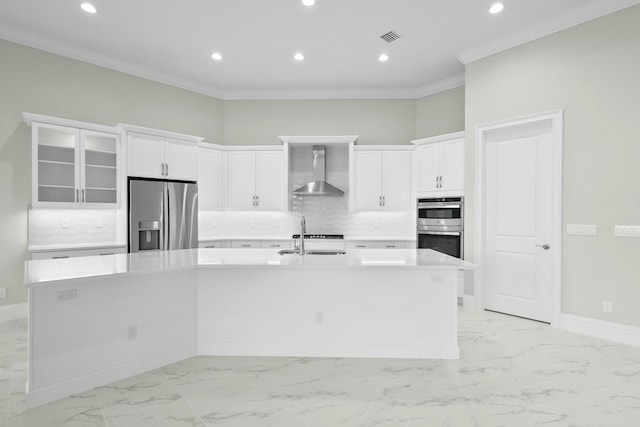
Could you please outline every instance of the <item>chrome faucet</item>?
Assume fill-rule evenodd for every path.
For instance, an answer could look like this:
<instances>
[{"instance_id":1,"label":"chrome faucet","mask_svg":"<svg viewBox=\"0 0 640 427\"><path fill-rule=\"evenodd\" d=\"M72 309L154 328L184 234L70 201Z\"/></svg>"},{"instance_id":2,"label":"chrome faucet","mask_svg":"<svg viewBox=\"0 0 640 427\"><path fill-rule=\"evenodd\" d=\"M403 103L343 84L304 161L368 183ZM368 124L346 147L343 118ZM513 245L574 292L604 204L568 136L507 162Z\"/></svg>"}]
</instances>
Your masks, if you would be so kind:
<instances>
[{"instance_id":1,"label":"chrome faucet","mask_svg":"<svg viewBox=\"0 0 640 427\"><path fill-rule=\"evenodd\" d=\"M304 239L304 235L306 232L306 223L305 218L306 217L302 216L301 221L301 228L300 239L299 252L300 256L305 254Z\"/></svg>"}]
</instances>

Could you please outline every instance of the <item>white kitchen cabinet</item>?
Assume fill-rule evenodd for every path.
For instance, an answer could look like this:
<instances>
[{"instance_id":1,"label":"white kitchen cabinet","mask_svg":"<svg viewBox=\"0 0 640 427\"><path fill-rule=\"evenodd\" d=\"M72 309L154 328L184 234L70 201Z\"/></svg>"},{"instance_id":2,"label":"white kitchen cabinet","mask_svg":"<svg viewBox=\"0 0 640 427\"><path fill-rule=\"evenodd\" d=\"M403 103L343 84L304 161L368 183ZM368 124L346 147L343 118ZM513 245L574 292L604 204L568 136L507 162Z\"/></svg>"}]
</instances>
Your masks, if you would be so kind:
<instances>
[{"instance_id":1,"label":"white kitchen cabinet","mask_svg":"<svg viewBox=\"0 0 640 427\"><path fill-rule=\"evenodd\" d=\"M31 251L31 260L54 259L58 259L75 257L94 256L100 256L118 254L126 254L126 246L112 246L114 247L91 248L72 249L64 250Z\"/></svg>"},{"instance_id":2,"label":"white kitchen cabinet","mask_svg":"<svg viewBox=\"0 0 640 427\"><path fill-rule=\"evenodd\" d=\"M260 243L260 247L263 248L284 249L283 248L289 249L292 248L292 240L262 240Z\"/></svg>"},{"instance_id":3,"label":"white kitchen cabinet","mask_svg":"<svg viewBox=\"0 0 640 427\"><path fill-rule=\"evenodd\" d=\"M219 209L223 208L223 151L216 148L200 146L198 149L198 165L197 169L198 179L197 178L198 186L199 209L203 210L210 209Z\"/></svg>"},{"instance_id":4,"label":"white kitchen cabinet","mask_svg":"<svg viewBox=\"0 0 640 427\"><path fill-rule=\"evenodd\" d=\"M197 181L197 143L191 140L185 140L158 135L133 132L127 132L128 156L128 176L193 181Z\"/></svg>"},{"instance_id":5,"label":"white kitchen cabinet","mask_svg":"<svg viewBox=\"0 0 640 427\"><path fill-rule=\"evenodd\" d=\"M390 240L351 240L346 242L347 249L404 249L408 247L406 241Z\"/></svg>"},{"instance_id":6,"label":"white kitchen cabinet","mask_svg":"<svg viewBox=\"0 0 640 427\"><path fill-rule=\"evenodd\" d=\"M283 169L284 165L282 149L278 150L230 150L227 154L227 172L228 200L227 207L232 210L283 210L285 205L284 176Z\"/></svg>"},{"instance_id":7,"label":"white kitchen cabinet","mask_svg":"<svg viewBox=\"0 0 640 427\"><path fill-rule=\"evenodd\" d=\"M417 190L419 196L428 195L440 195L444 196L457 195L463 195L464 191L464 131L455 133L412 141L417 147Z\"/></svg>"},{"instance_id":8,"label":"white kitchen cabinet","mask_svg":"<svg viewBox=\"0 0 640 427\"><path fill-rule=\"evenodd\" d=\"M73 208L77 207L98 208L118 208L120 201L120 135L117 129L98 125L24 113L24 120L32 126L32 206L37 207L54 207Z\"/></svg>"},{"instance_id":9,"label":"white kitchen cabinet","mask_svg":"<svg viewBox=\"0 0 640 427\"><path fill-rule=\"evenodd\" d=\"M230 242L226 240L212 240L208 241L202 241L198 243L198 248L229 248L230 246Z\"/></svg>"},{"instance_id":10,"label":"white kitchen cabinet","mask_svg":"<svg viewBox=\"0 0 640 427\"><path fill-rule=\"evenodd\" d=\"M395 211L409 211L412 207L412 152L404 149L374 149L367 147L356 147L353 152L352 189L352 210Z\"/></svg>"},{"instance_id":11,"label":"white kitchen cabinet","mask_svg":"<svg viewBox=\"0 0 640 427\"><path fill-rule=\"evenodd\" d=\"M253 248L260 248L261 246L261 241L259 240L232 240L231 243L231 248L240 248L244 249Z\"/></svg>"}]
</instances>

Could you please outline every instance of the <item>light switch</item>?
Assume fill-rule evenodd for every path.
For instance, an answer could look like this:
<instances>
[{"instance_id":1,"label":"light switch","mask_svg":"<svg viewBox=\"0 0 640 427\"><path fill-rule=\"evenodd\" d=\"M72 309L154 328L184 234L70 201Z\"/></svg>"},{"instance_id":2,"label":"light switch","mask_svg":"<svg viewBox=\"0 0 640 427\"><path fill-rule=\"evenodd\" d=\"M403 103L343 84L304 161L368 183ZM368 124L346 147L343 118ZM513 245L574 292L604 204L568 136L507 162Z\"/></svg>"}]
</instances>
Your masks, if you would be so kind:
<instances>
[{"instance_id":1,"label":"light switch","mask_svg":"<svg viewBox=\"0 0 640 427\"><path fill-rule=\"evenodd\" d=\"M595 224L567 224L567 234L570 235L595 236L597 233L597 228Z\"/></svg>"}]
</instances>

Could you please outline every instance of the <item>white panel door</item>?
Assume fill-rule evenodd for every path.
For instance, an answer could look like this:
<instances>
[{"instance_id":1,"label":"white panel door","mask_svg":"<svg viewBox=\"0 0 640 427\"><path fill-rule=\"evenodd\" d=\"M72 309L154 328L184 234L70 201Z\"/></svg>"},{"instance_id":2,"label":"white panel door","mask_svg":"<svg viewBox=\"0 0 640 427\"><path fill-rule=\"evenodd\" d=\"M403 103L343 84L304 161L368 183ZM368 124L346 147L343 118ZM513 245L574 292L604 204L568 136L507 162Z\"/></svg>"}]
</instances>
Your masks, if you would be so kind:
<instances>
[{"instance_id":1,"label":"white panel door","mask_svg":"<svg viewBox=\"0 0 640 427\"><path fill-rule=\"evenodd\" d=\"M417 192L434 191L439 191L437 184L437 178L440 174L440 144L426 144L419 147L417 151L418 176L417 183Z\"/></svg>"},{"instance_id":2,"label":"white panel door","mask_svg":"<svg viewBox=\"0 0 640 427\"><path fill-rule=\"evenodd\" d=\"M486 148L486 212L485 307L488 309L550 323L551 317L552 277L552 213L553 201L552 196L553 158L551 134L546 130L536 130L534 134L488 138Z\"/></svg>"},{"instance_id":3,"label":"white panel door","mask_svg":"<svg viewBox=\"0 0 640 427\"><path fill-rule=\"evenodd\" d=\"M142 177L163 178L164 148L164 138L145 134L128 133L128 176Z\"/></svg>"},{"instance_id":4,"label":"white panel door","mask_svg":"<svg viewBox=\"0 0 640 427\"><path fill-rule=\"evenodd\" d=\"M355 210L382 210L382 151L356 151L354 154L354 174Z\"/></svg>"},{"instance_id":5,"label":"white panel door","mask_svg":"<svg viewBox=\"0 0 640 427\"><path fill-rule=\"evenodd\" d=\"M283 157L283 152L279 151L256 151L256 207L260 210L282 210L284 206Z\"/></svg>"},{"instance_id":6,"label":"white panel door","mask_svg":"<svg viewBox=\"0 0 640 427\"><path fill-rule=\"evenodd\" d=\"M196 181L197 177L197 145L193 142L168 138L165 138L165 162L167 166L167 178L171 179L191 181Z\"/></svg>"},{"instance_id":7,"label":"white panel door","mask_svg":"<svg viewBox=\"0 0 640 427\"><path fill-rule=\"evenodd\" d=\"M382 157L382 183L383 209L390 211L410 211L412 204L411 179L411 152L407 151L384 151Z\"/></svg>"},{"instance_id":8,"label":"white panel door","mask_svg":"<svg viewBox=\"0 0 640 427\"><path fill-rule=\"evenodd\" d=\"M441 186L442 190L464 190L464 139L461 139L453 141L441 143L441 162L440 166Z\"/></svg>"},{"instance_id":9,"label":"white panel door","mask_svg":"<svg viewBox=\"0 0 640 427\"><path fill-rule=\"evenodd\" d=\"M228 207L231 209L251 210L255 209L255 198L256 194L255 187L256 178L255 173L255 152L251 151L230 151L228 154Z\"/></svg>"},{"instance_id":10,"label":"white panel door","mask_svg":"<svg viewBox=\"0 0 640 427\"><path fill-rule=\"evenodd\" d=\"M198 151L198 187L199 209L219 209L223 207L223 155L222 151L206 148L200 148Z\"/></svg>"}]
</instances>

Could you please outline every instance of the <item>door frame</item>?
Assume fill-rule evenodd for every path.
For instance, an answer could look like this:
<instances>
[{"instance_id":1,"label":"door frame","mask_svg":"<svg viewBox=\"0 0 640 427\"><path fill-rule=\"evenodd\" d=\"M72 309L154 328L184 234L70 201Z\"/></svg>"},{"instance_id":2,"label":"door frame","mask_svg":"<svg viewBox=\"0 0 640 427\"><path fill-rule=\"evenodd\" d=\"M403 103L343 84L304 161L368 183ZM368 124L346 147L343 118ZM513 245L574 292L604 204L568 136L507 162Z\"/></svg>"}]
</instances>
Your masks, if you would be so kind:
<instances>
[{"instance_id":1,"label":"door frame","mask_svg":"<svg viewBox=\"0 0 640 427\"><path fill-rule=\"evenodd\" d=\"M486 192L485 188L486 154L487 134L494 130L546 122L550 122L553 148L553 164L552 226L552 273L551 306L551 326L559 327L561 323L562 235L562 198L563 144L563 109L480 125L475 126L475 242L475 262L480 265L475 274L475 302L479 309L485 309L485 271L484 267L486 256L485 250L486 228Z\"/></svg>"}]
</instances>

